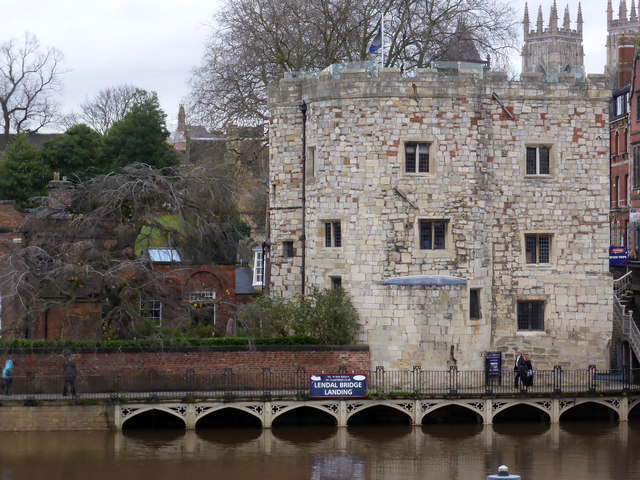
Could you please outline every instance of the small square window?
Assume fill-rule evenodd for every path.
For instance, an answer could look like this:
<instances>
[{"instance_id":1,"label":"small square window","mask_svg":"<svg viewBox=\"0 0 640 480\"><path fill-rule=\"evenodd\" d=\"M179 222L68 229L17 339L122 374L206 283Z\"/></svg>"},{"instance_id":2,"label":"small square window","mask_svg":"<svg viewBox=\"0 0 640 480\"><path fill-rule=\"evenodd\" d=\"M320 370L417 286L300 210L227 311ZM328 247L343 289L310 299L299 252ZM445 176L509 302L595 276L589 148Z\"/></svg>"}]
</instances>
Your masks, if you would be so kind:
<instances>
[{"instance_id":1,"label":"small square window","mask_svg":"<svg viewBox=\"0 0 640 480\"><path fill-rule=\"evenodd\" d=\"M331 286L333 289L337 289L342 288L342 281L341 277L331 277Z\"/></svg>"},{"instance_id":2,"label":"small square window","mask_svg":"<svg viewBox=\"0 0 640 480\"><path fill-rule=\"evenodd\" d=\"M518 330L532 330L539 331L544 330L544 311L545 301L518 301L517 308L517 318Z\"/></svg>"},{"instance_id":3,"label":"small square window","mask_svg":"<svg viewBox=\"0 0 640 480\"><path fill-rule=\"evenodd\" d=\"M341 247L341 222L325 222L325 247L331 248L332 247L337 248Z\"/></svg>"},{"instance_id":4,"label":"small square window","mask_svg":"<svg viewBox=\"0 0 640 480\"><path fill-rule=\"evenodd\" d=\"M420 220L419 225L419 241L420 249L425 250L438 250L446 248L446 238L447 220Z\"/></svg>"},{"instance_id":5,"label":"small square window","mask_svg":"<svg viewBox=\"0 0 640 480\"><path fill-rule=\"evenodd\" d=\"M429 143L406 142L405 145L405 171L408 173L429 173L430 146Z\"/></svg>"},{"instance_id":6,"label":"small square window","mask_svg":"<svg viewBox=\"0 0 640 480\"><path fill-rule=\"evenodd\" d=\"M481 319L480 291L480 289L471 289L470 292L470 304L469 302L470 319L477 320Z\"/></svg>"},{"instance_id":7,"label":"small square window","mask_svg":"<svg viewBox=\"0 0 640 480\"><path fill-rule=\"evenodd\" d=\"M546 264L550 263L551 247L551 235L545 235L533 234L531 235L525 235L525 256L527 264Z\"/></svg>"},{"instance_id":8,"label":"small square window","mask_svg":"<svg viewBox=\"0 0 640 480\"><path fill-rule=\"evenodd\" d=\"M292 241L284 241L283 244L284 257L289 258L295 257L294 256L294 245Z\"/></svg>"},{"instance_id":9,"label":"small square window","mask_svg":"<svg viewBox=\"0 0 640 480\"><path fill-rule=\"evenodd\" d=\"M546 146L541 146L539 147L526 147L526 175L550 175L550 147Z\"/></svg>"}]
</instances>

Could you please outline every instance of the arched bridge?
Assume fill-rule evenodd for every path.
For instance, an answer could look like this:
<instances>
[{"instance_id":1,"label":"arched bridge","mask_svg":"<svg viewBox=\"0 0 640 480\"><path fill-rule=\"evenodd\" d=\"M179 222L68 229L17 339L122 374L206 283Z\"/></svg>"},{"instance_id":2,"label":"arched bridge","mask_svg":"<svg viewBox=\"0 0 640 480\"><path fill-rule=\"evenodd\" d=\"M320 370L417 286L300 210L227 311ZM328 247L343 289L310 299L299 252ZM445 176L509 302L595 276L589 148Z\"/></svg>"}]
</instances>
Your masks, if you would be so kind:
<instances>
[{"instance_id":1,"label":"arched bridge","mask_svg":"<svg viewBox=\"0 0 640 480\"><path fill-rule=\"evenodd\" d=\"M237 410L257 419L263 428L271 428L274 422L281 416L301 408L313 409L332 419L337 426L347 426L352 417L374 407L382 407L394 410L405 416L408 422L413 425L421 425L426 417L445 407L456 407L468 410L477 416L485 424L492 424L495 417L511 408L518 406L525 406L539 411L541 418L546 418L552 423L559 423L562 415L583 404L596 404L607 409L621 421L627 421L631 410L640 403L640 396L620 395L599 397L541 397L531 398L523 396L512 398L391 399L387 400L375 399L349 399L273 401L203 402L191 403L175 402L150 404L146 403L133 403L115 406L114 426L121 430L127 421L146 412L162 412L180 419L187 430L197 428L198 422L210 415L221 411Z\"/></svg>"}]
</instances>

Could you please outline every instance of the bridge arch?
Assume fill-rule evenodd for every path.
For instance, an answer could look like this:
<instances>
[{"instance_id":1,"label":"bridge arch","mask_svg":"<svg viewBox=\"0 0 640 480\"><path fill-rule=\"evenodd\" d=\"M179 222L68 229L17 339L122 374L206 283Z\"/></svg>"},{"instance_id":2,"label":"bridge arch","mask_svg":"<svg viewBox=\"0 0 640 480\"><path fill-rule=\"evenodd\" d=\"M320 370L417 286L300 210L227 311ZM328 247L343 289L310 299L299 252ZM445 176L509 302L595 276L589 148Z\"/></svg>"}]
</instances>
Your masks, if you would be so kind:
<instances>
[{"instance_id":1,"label":"bridge arch","mask_svg":"<svg viewBox=\"0 0 640 480\"><path fill-rule=\"evenodd\" d=\"M120 427L121 429L126 428L127 423L132 424L131 420L148 413L153 412L161 412L176 419L179 419L182 428L187 428L187 423L185 418L186 408L182 407L175 407L160 405L151 405L153 406L148 406L125 408L121 408L122 420Z\"/></svg>"},{"instance_id":2,"label":"bridge arch","mask_svg":"<svg viewBox=\"0 0 640 480\"><path fill-rule=\"evenodd\" d=\"M563 422L563 416L565 421L570 417L575 414L581 419L602 419L603 415L599 415L597 411L589 408L590 414L588 415L581 415L584 405L593 404L603 407L600 411L608 412L609 419L617 421L621 420L621 407L619 399L611 398L603 398L590 397L588 398L581 398L573 399L567 406L562 405L559 417L559 421Z\"/></svg>"},{"instance_id":3,"label":"bridge arch","mask_svg":"<svg viewBox=\"0 0 640 480\"><path fill-rule=\"evenodd\" d=\"M498 423L509 416L509 410L522 409L527 409L523 411L537 412L540 416L539 420L546 423L551 422L553 418L553 402L546 399L515 399L515 400L500 402L493 402L492 407L491 420L494 424L498 419ZM538 420L535 418L531 418L531 415L522 415L526 421Z\"/></svg>"},{"instance_id":4,"label":"bridge arch","mask_svg":"<svg viewBox=\"0 0 640 480\"><path fill-rule=\"evenodd\" d=\"M315 405L312 403L307 402L300 405L287 405L279 408L275 404L272 409L273 413L271 420L271 426L276 428L286 424L291 425L324 425L337 426L339 422L338 416L334 410L326 405Z\"/></svg>"},{"instance_id":5,"label":"bridge arch","mask_svg":"<svg viewBox=\"0 0 640 480\"><path fill-rule=\"evenodd\" d=\"M264 421L262 415L262 409L256 409L255 406L250 406L238 404L226 404L222 405L196 407L194 423L195 428L216 424L213 417L217 417L221 413L225 411L231 411L233 418L225 420L231 420L231 424L225 425L230 422L218 422L218 426L237 426L250 427L255 426L259 428L264 427Z\"/></svg>"},{"instance_id":6,"label":"bridge arch","mask_svg":"<svg viewBox=\"0 0 640 480\"><path fill-rule=\"evenodd\" d=\"M413 424L414 402L392 401L377 401L365 404L352 404L348 406L345 424L350 425L352 421L360 416L363 416L369 413L375 415L374 408L375 411L384 413L385 409L391 410L396 416L395 419L401 419L402 423ZM395 423L392 419L391 423Z\"/></svg>"},{"instance_id":7,"label":"bridge arch","mask_svg":"<svg viewBox=\"0 0 640 480\"><path fill-rule=\"evenodd\" d=\"M483 408L464 402L451 402L449 403L441 403L435 406L428 411L423 413L419 419L417 419L417 423L424 425L428 423L440 423L438 422L429 422L430 418L437 418L445 409L447 412L455 410L463 410L468 414L472 414L476 420L476 422L461 422L464 423L484 423L484 415ZM448 421L443 423L449 423Z\"/></svg>"}]
</instances>

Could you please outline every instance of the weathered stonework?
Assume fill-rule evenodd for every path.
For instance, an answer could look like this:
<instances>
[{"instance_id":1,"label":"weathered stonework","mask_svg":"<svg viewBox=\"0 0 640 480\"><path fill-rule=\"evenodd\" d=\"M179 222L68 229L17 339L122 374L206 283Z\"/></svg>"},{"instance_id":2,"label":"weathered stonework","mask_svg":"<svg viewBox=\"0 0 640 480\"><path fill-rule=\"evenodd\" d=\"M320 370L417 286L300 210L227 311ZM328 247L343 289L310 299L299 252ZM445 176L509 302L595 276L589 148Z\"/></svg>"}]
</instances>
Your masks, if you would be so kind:
<instances>
[{"instance_id":1,"label":"weathered stonework","mask_svg":"<svg viewBox=\"0 0 640 480\"><path fill-rule=\"evenodd\" d=\"M502 351L504 364L509 364L517 347L528 353L538 368L560 365L573 368L594 364L607 369L612 325L612 287L608 267L608 137L606 128L608 92L604 76L591 75L586 83L576 83L572 76L561 76L558 83L545 83L536 74L525 74L521 82L508 82L505 73L487 73L482 79L472 75L446 77L433 70L421 69L415 78L403 78L398 70L388 68L372 79L363 70L343 71L339 79L326 72L316 78L284 79L270 89L270 166L271 290L290 297L302 291L302 115L298 105L306 103L305 286L327 287L338 276L361 315L363 329L359 341L370 345L372 367L447 369L452 345L459 369L483 369L486 351ZM542 330L517 330L517 301L544 301L544 326ZM419 220L446 220L445 249L420 249ZM404 142L429 143L429 173L406 173ZM416 275L444 275L466 280L466 285L404 286L384 284L389 278ZM532 264L525 262L525 234L540 234L551 237L550 262ZM526 175L526 147L550 146L550 174ZM325 247L325 223L341 222L341 247ZM470 319L470 289L479 289L481 318ZM286 258L282 249L285 241L294 241L295 258Z\"/></svg>"}]
</instances>

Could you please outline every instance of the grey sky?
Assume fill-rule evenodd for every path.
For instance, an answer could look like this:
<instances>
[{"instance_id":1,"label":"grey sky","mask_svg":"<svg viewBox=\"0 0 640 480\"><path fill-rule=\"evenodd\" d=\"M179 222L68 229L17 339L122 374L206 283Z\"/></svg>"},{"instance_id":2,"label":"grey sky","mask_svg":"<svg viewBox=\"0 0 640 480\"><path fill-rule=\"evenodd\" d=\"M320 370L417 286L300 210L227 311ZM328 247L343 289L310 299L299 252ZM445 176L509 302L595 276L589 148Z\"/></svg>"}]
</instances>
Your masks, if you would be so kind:
<instances>
[{"instance_id":1,"label":"grey sky","mask_svg":"<svg viewBox=\"0 0 640 480\"><path fill-rule=\"evenodd\" d=\"M21 37L26 30L37 36L43 46L53 46L64 54L67 73L63 76L64 90L62 99L66 112L74 110L85 97L91 98L99 91L108 87L127 83L158 93L162 107L168 115L169 124L174 125L180 100L188 94L187 80L193 67L199 65L209 30L206 26L218 6L218 1L192 0L108 0L100 3L83 0L29 0L22 2L4 2L0 19L0 42ZM606 0L583 0L585 64L588 73L602 73L605 62L606 22ZM529 3L529 12L535 22L539 4L543 9L545 28L548 24L549 13L553 0L539 0ZM578 0L559 0L558 7L561 22L563 17L565 6L569 5L573 29L577 13ZM522 20L524 5L523 0L513 0L512 4L518 12L518 21ZM614 7L617 13L618 1L614 0Z\"/></svg>"}]
</instances>

